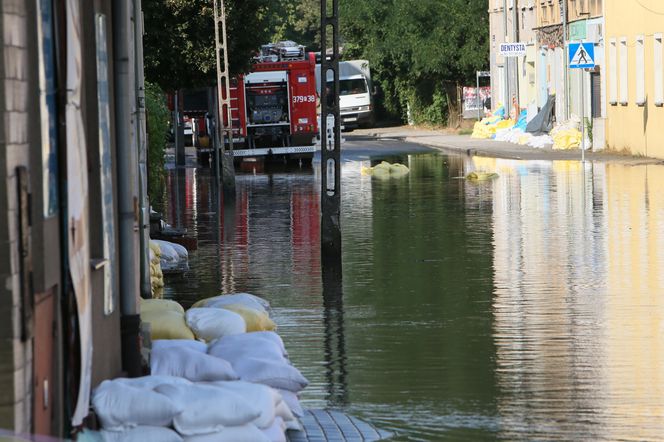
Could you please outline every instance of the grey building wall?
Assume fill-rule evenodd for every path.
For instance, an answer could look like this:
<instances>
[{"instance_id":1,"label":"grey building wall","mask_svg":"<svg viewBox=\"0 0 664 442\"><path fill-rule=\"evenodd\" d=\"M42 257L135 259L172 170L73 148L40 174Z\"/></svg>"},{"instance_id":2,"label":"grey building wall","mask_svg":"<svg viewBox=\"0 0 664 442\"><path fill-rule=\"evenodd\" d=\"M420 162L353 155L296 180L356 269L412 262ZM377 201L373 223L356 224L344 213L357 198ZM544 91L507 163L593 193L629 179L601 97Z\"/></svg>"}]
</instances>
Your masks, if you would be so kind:
<instances>
[{"instance_id":1,"label":"grey building wall","mask_svg":"<svg viewBox=\"0 0 664 442\"><path fill-rule=\"evenodd\" d=\"M28 34L28 14L25 0L0 0L0 30L2 37L0 48L0 110L2 114L0 121L0 392L0 427L14 429L21 432L30 432L32 407L31 389L32 377L32 344L21 340L21 325L18 234L17 188L16 167L21 166L29 167L29 144L28 139L29 111L29 73Z\"/></svg>"}]
</instances>

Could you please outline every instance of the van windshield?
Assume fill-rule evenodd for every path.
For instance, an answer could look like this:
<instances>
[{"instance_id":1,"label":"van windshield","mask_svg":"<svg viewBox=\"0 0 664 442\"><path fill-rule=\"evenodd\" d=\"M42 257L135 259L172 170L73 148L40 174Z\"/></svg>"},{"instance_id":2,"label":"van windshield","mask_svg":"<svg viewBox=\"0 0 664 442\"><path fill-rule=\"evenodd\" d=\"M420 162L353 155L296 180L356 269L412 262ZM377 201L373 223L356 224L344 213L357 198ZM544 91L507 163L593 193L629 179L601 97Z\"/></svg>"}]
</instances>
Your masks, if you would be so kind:
<instances>
[{"instance_id":1,"label":"van windshield","mask_svg":"<svg viewBox=\"0 0 664 442\"><path fill-rule=\"evenodd\" d=\"M361 78L356 79L340 80L340 96L348 95L361 94L367 93L367 85L365 79ZM333 90L333 83L328 81L328 86Z\"/></svg>"}]
</instances>

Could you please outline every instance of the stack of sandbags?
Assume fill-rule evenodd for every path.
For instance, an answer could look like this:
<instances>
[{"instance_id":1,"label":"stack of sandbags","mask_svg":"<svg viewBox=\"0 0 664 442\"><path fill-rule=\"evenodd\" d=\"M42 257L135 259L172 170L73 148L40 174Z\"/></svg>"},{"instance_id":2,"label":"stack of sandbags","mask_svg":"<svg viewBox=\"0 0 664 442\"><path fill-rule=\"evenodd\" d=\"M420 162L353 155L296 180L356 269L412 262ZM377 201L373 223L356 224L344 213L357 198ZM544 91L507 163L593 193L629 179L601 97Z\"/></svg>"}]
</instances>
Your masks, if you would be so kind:
<instances>
[{"instance_id":1,"label":"stack of sandbags","mask_svg":"<svg viewBox=\"0 0 664 442\"><path fill-rule=\"evenodd\" d=\"M92 397L92 405L102 427L102 437L104 441L143 442L179 442L183 441L182 437L171 428L175 417L181 414L184 410L184 406L153 390L152 386L129 380L108 380L103 382L94 391ZM156 383L165 382L178 383L182 380L159 379Z\"/></svg>"},{"instance_id":2,"label":"stack of sandbags","mask_svg":"<svg viewBox=\"0 0 664 442\"><path fill-rule=\"evenodd\" d=\"M151 240L149 243L150 271L150 277L152 297L161 299L164 285L163 274L160 263L161 259L161 250L158 244Z\"/></svg>"},{"instance_id":3,"label":"stack of sandbags","mask_svg":"<svg viewBox=\"0 0 664 442\"><path fill-rule=\"evenodd\" d=\"M257 296L246 293L237 293L218 296L201 300L195 303L189 311L193 310L191 317L192 323L190 327L195 328L192 324L196 323L196 328L200 328L199 324L205 321L201 318L209 317L211 321L217 316L220 318L227 317L225 330L215 336L202 330L200 331L208 336L207 338L200 336L201 339L209 340L216 339L228 334L234 334L247 332L266 331L272 331L276 329L276 324L269 318L270 307L269 302ZM206 312L199 309L223 309L240 316L243 320L245 324L245 329L241 332L239 327L233 326L233 322L237 322L237 317L224 312ZM233 330L226 330L230 327Z\"/></svg>"},{"instance_id":4,"label":"stack of sandbags","mask_svg":"<svg viewBox=\"0 0 664 442\"><path fill-rule=\"evenodd\" d=\"M171 376L183 378L193 382L221 381L238 380L238 376L228 361L208 355L206 344L198 341L188 340L157 340L153 342L150 359L151 374L158 376Z\"/></svg>"},{"instance_id":5,"label":"stack of sandbags","mask_svg":"<svg viewBox=\"0 0 664 442\"><path fill-rule=\"evenodd\" d=\"M302 409L299 403L298 394L308 385L308 381L297 368L290 363L284 344L279 335L273 332L266 331L225 336L211 343L208 347L208 354L229 362L241 380L266 385L280 391L284 400L295 415L302 417Z\"/></svg>"},{"instance_id":6,"label":"stack of sandbags","mask_svg":"<svg viewBox=\"0 0 664 442\"><path fill-rule=\"evenodd\" d=\"M261 385L238 381L224 382L205 382L193 383L181 378L165 376L148 376L140 378L105 381L93 392L92 403L103 429L101 433L104 441L155 442L186 441L243 442L284 442L286 428L300 428L299 424L279 393L274 389Z\"/></svg>"},{"instance_id":7,"label":"stack of sandbags","mask_svg":"<svg viewBox=\"0 0 664 442\"><path fill-rule=\"evenodd\" d=\"M175 301L159 299L141 299L140 314L142 322L150 324L151 332L151 337L153 340L164 339L195 339L194 333L187 325L185 321L185 316L183 307Z\"/></svg>"},{"instance_id":8,"label":"stack of sandbags","mask_svg":"<svg viewBox=\"0 0 664 442\"><path fill-rule=\"evenodd\" d=\"M162 272L167 273L175 273L184 272L189 270L188 257L188 252L186 248L179 244L161 240L150 240L159 246L161 251L160 264Z\"/></svg>"}]
</instances>

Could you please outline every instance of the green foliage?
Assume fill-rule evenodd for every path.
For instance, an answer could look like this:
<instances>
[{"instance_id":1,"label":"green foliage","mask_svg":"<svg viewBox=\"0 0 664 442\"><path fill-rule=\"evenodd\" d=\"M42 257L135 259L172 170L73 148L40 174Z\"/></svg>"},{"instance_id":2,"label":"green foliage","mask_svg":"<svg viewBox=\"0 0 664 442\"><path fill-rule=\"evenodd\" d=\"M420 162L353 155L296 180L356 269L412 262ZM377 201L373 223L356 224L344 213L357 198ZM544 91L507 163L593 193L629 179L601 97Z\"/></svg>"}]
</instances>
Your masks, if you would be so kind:
<instances>
[{"instance_id":1,"label":"green foliage","mask_svg":"<svg viewBox=\"0 0 664 442\"><path fill-rule=\"evenodd\" d=\"M146 82L145 87L146 112L147 116L148 152L148 193L151 199L159 200L164 188L163 184L164 176L164 151L167 140L169 128L169 111L167 107L164 94L157 84Z\"/></svg>"},{"instance_id":2,"label":"green foliage","mask_svg":"<svg viewBox=\"0 0 664 442\"><path fill-rule=\"evenodd\" d=\"M406 101L410 106L416 118L434 125L446 120L447 107L446 96L440 85L446 82L472 82L476 71L485 68L488 63L488 33L489 26L485 0L341 0L340 7L342 31L346 58L364 58L369 60L374 80L384 92L384 105L386 110L405 119Z\"/></svg>"},{"instance_id":3,"label":"green foliage","mask_svg":"<svg viewBox=\"0 0 664 442\"><path fill-rule=\"evenodd\" d=\"M212 0L142 0L145 26L144 47L145 71L147 80L158 84L164 90L171 90L216 84L215 35ZM226 0L226 6L229 64L232 73L245 71L253 53L269 39L271 0Z\"/></svg>"}]
</instances>

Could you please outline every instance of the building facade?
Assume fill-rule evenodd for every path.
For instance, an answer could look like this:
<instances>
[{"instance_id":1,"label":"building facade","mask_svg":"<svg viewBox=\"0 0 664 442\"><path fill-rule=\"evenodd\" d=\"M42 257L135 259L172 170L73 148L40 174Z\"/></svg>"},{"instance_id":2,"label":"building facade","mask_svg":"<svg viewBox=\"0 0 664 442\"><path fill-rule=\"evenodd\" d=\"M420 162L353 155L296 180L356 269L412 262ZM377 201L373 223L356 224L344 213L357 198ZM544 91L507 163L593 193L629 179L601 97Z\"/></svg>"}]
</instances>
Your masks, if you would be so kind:
<instances>
[{"instance_id":1,"label":"building facade","mask_svg":"<svg viewBox=\"0 0 664 442\"><path fill-rule=\"evenodd\" d=\"M141 10L139 0L0 0L0 157L0 392L0 428L22 433L64 436L84 424L89 411L89 391L103 380L123 374L135 374L138 355L138 301L141 294L139 237L140 211L135 208L140 195L138 147L141 134L138 74L136 24L141 22L132 18Z\"/></svg>"},{"instance_id":2,"label":"building facade","mask_svg":"<svg viewBox=\"0 0 664 442\"><path fill-rule=\"evenodd\" d=\"M556 95L555 118L558 123L575 117L581 118L581 102L585 105L586 126L593 129L593 147L598 150L604 147L604 131L606 115L606 84L604 72L604 24L602 0L504 0L489 0L492 89L494 95L502 102L509 102L512 107L517 101L519 109L540 109L551 95ZM594 42L596 67L591 73L568 69L567 42ZM526 43L526 56L506 59L499 54L499 44L506 41ZM509 81L505 81L506 70Z\"/></svg>"},{"instance_id":3,"label":"building facade","mask_svg":"<svg viewBox=\"0 0 664 442\"><path fill-rule=\"evenodd\" d=\"M664 133L661 129L664 125L664 68L663 64L664 50L663 40L664 30L664 4L657 0L640 0L636 2L627 2L616 0L605 0L606 16L605 15L607 45L606 50L608 86L607 91L607 114L609 123L606 128L606 144L611 149L637 155L664 158Z\"/></svg>"}]
</instances>

